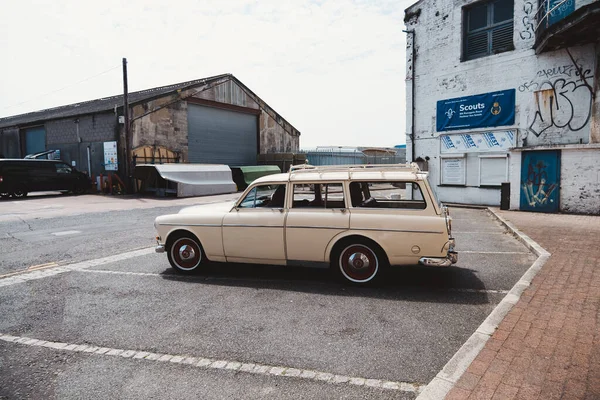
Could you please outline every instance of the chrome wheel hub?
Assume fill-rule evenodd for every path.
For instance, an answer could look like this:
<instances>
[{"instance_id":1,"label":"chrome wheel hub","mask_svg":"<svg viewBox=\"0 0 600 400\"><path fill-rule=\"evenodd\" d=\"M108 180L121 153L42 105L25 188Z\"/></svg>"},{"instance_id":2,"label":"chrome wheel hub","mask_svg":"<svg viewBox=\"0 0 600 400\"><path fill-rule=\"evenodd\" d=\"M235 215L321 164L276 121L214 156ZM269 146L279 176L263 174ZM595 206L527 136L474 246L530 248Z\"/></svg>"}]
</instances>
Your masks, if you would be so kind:
<instances>
[{"instance_id":1,"label":"chrome wheel hub","mask_svg":"<svg viewBox=\"0 0 600 400\"><path fill-rule=\"evenodd\" d=\"M193 248L191 246L187 245L183 245L179 250L179 255L182 260L189 260L194 258L195 256L195 252Z\"/></svg>"},{"instance_id":2,"label":"chrome wheel hub","mask_svg":"<svg viewBox=\"0 0 600 400\"><path fill-rule=\"evenodd\" d=\"M357 269L368 268L370 263L368 258L365 254L358 252L352 254L349 258L349 263L352 267Z\"/></svg>"}]
</instances>

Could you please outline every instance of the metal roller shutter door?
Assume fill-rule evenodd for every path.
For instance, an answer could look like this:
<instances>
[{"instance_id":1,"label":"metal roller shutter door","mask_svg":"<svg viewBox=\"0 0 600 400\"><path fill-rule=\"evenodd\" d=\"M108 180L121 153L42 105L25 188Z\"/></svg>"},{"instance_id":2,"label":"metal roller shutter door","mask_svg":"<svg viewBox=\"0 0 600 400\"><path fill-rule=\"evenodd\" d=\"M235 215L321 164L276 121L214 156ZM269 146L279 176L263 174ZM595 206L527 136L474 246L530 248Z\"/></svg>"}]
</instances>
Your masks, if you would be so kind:
<instances>
[{"instance_id":1,"label":"metal roller shutter door","mask_svg":"<svg viewBox=\"0 0 600 400\"><path fill-rule=\"evenodd\" d=\"M257 157L257 116L238 112L209 107L200 106L188 103L188 158L191 163L203 163L237 165L256 165Z\"/></svg>"}]
</instances>

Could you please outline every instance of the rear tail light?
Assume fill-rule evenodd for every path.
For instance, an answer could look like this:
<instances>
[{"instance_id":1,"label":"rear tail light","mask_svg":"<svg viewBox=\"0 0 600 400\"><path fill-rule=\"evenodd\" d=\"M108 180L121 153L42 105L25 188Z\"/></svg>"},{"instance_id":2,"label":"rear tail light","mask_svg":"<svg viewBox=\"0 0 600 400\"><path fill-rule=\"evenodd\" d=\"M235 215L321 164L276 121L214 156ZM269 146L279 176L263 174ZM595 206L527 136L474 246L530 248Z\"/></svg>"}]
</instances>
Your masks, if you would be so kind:
<instances>
[{"instance_id":1,"label":"rear tail light","mask_svg":"<svg viewBox=\"0 0 600 400\"><path fill-rule=\"evenodd\" d=\"M4 182L3 181L3 177L1 175L0 177L0 183Z\"/></svg>"}]
</instances>

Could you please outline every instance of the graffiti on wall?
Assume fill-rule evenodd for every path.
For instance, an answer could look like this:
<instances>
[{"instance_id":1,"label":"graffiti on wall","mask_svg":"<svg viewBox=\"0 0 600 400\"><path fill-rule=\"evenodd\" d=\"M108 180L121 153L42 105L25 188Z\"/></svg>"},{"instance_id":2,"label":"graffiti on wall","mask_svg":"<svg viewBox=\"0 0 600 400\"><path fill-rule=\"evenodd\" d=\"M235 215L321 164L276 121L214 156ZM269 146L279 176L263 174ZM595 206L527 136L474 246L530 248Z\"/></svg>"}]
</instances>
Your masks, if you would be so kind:
<instances>
[{"instance_id":1,"label":"graffiti on wall","mask_svg":"<svg viewBox=\"0 0 600 400\"><path fill-rule=\"evenodd\" d=\"M538 70L533 78L521 84L518 89L521 92L541 90L540 87L549 80L556 78L563 78L569 81L573 81L577 83L581 83L592 78L593 76L590 68L584 68L581 64L576 67L572 64L567 64L565 65L557 66Z\"/></svg>"},{"instance_id":2,"label":"graffiti on wall","mask_svg":"<svg viewBox=\"0 0 600 400\"><path fill-rule=\"evenodd\" d=\"M524 4L523 9L524 15L522 19L522 29L519 33L520 38L523 40L528 40L533 38L535 34L535 28L534 24L535 20L535 12L533 3L527 0Z\"/></svg>"},{"instance_id":3,"label":"graffiti on wall","mask_svg":"<svg viewBox=\"0 0 600 400\"><path fill-rule=\"evenodd\" d=\"M561 129L565 128L571 131L579 131L587 125L591 117L591 111L593 99L593 92L587 81L593 77L590 69L578 68L571 64L538 70L534 78L520 85L518 89L521 92L534 92L535 113L528 130L538 137L550 128L555 127Z\"/></svg>"},{"instance_id":4,"label":"graffiti on wall","mask_svg":"<svg viewBox=\"0 0 600 400\"><path fill-rule=\"evenodd\" d=\"M526 200L529 206L533 208L541 206L547 205L552 194L557 187L557 182L549 183L548 178L547 165L539 159L536 164L529 163L527 173L527 179L522 182L522 189Z\"/></svg>"}]
</instances>

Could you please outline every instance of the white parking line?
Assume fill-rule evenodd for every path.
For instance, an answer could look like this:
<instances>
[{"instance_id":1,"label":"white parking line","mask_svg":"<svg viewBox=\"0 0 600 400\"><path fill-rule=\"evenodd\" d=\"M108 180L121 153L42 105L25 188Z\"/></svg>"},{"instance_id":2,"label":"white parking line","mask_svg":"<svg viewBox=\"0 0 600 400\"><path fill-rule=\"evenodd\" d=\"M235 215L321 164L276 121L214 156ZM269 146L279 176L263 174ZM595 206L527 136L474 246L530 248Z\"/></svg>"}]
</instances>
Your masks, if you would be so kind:
<instances>
[{"instance_id":1,"label":"white parking line","mask_svg":"<svg viewBox=\"0 0 600 400\"><path fill-rule=\"evenodd\" d=\"M532 254L528 252L524 252L504 251L460 251L459 249L459 254Z\"/></svg>"},{"instance_id":2,"label":"white parking line","mask_svg":"<svg viewBox=\"0 0 600 400\"><path fill-rule=\"evenodd\" d=\"M19 283L22 283L29 280L34 280L44 278L55 275L76 270L80 270L91 267L112 263L153 253L155 249L151 248L145 248L115 255L66 265L62 266L52 267L40 270L36 270L29 272L25 271L17 275L12 275L5 278L0 278L0 286L7 286Z\"/></svg>"},{"instance_id":3,"label":"white parking line","mask_svg":"<svg viewBox=\"0 0 600 400\"><path fill-rule=\"evenodd\" d=\"M238 362L230 360L218 360L209 358L178 355L160 354L142 351L118 349L87 345L73 344L40 340L31 338L0 334L0 340L30 346L39 346L59 350L101 355L114 356L152 361L178 363L207 369L228 370L263 375L288 377L316 381L331 384L361 386L419 394L424 385L406 382L391 381L378 379L369 379L361 377L353 377L313 370L309 370L290 367Z\"/></svg>"},{"instance_id":4,"label":"white parking line","mask_svg":"<svg viewBox=\"0 0 600 400\"><path fill-rule=\"evenodd\" d=\"M483 234L504 235L508 233L504 231L461 231L453 230L452 233L455 234L479 234L477 235Z\"/></svg>"},{"instance_id":5,"label":"white parking line","mask_svg":"<svg viewBox=\"0 0 600 400\"><path fill-rule=\"evenodd\" d=\"M75 230L70 230L72 231L67 231L55 232L51 233L52 235L59 236L73 235L76 234L81 233L81 231Z\"/></svg>"}]
</instances>

